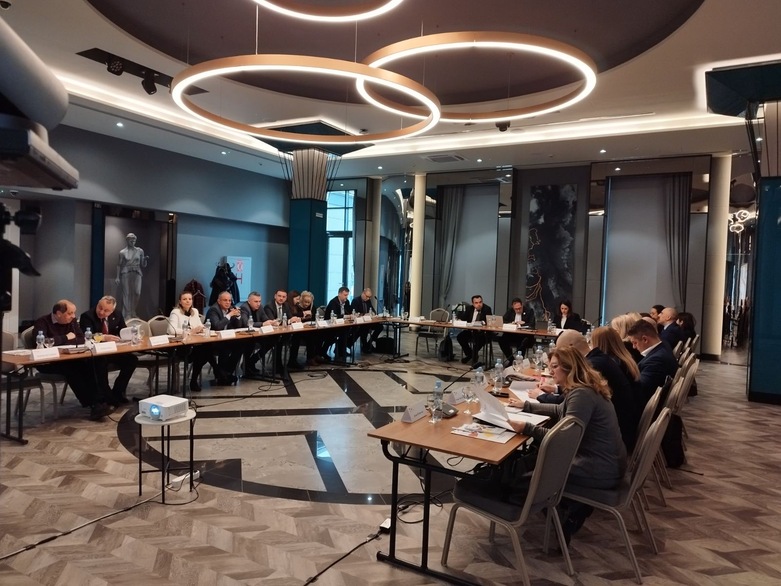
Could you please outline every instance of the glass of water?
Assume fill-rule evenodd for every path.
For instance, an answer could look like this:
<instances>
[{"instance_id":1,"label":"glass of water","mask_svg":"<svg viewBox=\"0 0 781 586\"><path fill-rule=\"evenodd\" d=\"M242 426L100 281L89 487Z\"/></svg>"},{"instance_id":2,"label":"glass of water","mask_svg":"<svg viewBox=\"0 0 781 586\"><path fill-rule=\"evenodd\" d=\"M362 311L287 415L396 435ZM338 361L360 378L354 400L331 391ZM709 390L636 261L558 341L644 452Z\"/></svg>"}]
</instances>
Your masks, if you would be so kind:
<instances>
[{"instance_id":1,"label":"glass of water","mask_svg":"<svg viewBox=\"0 0 781 586\"><path fill-rule=\"evenodd\" d=\"M54 346L54 338L50 337L46 337L45 339L44 337L44 347L46 348L50 348Z\"/></svg>"}]
</instances>

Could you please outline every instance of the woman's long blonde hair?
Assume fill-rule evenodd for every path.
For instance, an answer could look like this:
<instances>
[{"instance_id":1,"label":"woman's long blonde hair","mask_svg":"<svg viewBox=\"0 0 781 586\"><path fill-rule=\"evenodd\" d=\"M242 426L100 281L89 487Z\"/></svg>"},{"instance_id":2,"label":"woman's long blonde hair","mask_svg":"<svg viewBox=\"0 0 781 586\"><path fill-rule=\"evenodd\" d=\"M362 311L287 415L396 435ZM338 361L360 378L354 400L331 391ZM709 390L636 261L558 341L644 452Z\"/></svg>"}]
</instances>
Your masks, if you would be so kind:
<instances>
[{"instance_id":1,"label":"woman's long blonde hair","mask_svg":"<svg viewBox=\"0 0 781 586\"><path fill-rule=\"evenodd\" d=\"M615 317L611 320L610 325L613 329L617 331L621 339L624 341L628 340L627 330L643 317L638 312L629 312Z\"/></svg>"},{"instance_id":2,"label":"woman's long blonde hair","mask_svg":"<svg viewBox=\"0 0 781 586\"><path fill-rule=\"evenodd\" d=\"M609 401L612 394L610 389L606 382L597 371L592 368L581 353L573 347L557 347L551 354L551 358L555 357L558 361L560 368L566 372L567 376L566 382L562 386L565 393L577 388L582 387L590 388Z\"/></svg>"},{"instance_id":3,"label":"woman's long blonde hair","mask_svg":"<svg viewBox=\"0 0 781 586\"><path fill-rule=\"evenodd\" d=\"M602 326L593 330L591 341L593 346L600 349L603 353L618 359L629 373L634 381L638 381L640 377L639 369L635 361L624 344L618 332L610 326Z\"/></svg>"}]
</instances>

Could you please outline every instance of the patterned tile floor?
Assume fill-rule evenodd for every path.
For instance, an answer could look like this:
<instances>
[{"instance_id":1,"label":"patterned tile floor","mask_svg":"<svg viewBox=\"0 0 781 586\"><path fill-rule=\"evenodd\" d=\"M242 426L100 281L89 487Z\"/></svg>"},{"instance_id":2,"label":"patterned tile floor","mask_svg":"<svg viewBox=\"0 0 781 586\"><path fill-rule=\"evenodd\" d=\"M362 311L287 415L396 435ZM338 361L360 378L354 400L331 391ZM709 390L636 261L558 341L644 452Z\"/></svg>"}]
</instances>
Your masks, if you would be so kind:
<instances>
[{"instance_id":1,"label":"patterned tile floor","mask_svg":"<svg viewBox=\"0 0 781 586\"><path fill-rule=\"evenodd\" d=\"M445 364L420 356L387 363L384 356L370 355L343 369L320 369L294 373L288 386L246 380L231 388L205 388L195 399L197 407L195 458L204 475L196 493L168 492L165 506L159 503L159 476L144 475L144 495L138 498L136 426L132 422L132 409L116 413L113 421L88 422L70 392L56 422L51 420L50 391L46 394L47 423L41 424L35 391L27 408L27 446L0 439L0 584L227 584L300 585L358 545L358 549L319 577L316 584L339 586L442 583L375 561L376 552L387 548L387 537L364 543L388 514L390 467L376 442L365 437L368 430L400 416L403 406L432 387L434 379L453 380L466 370L460 363ZM684 417L689 436L686 466L670 472L674 488L666 491L666 508L650 493L650 520L661 551L655 556L628 521L646 584L780 584L781 576L781 452L776 448L781 426L781 407L745 401L746 367L703 362L697 377L700 393L685 406ZM540 520L527 529L522 538L533 584L627 584L635 582L613 519L597 511L571 543L575 577L566 576L561 556L542 553ZM487 541L487 524L480 518L461 514L449 564L451 572L472 574L478 584L521 584L508 539L500 537L494 546ZM405 514L398 545L399 557L418 557L420 507L412 506ZM449 507L449 495L432 512L431 561L437 568ZM401 489L411 494L421 491L417 476L405 469ZM179 429L171 445L174 456L181 459L187 450ZM145 397L143 375L137 374L130 390ZM152 464L156 462L157 441L143 455ZM405 334L404 348L414 349L414 336ZM16 552L60 533L65 534L25 551Z\"/></svg>"}]
</instances>

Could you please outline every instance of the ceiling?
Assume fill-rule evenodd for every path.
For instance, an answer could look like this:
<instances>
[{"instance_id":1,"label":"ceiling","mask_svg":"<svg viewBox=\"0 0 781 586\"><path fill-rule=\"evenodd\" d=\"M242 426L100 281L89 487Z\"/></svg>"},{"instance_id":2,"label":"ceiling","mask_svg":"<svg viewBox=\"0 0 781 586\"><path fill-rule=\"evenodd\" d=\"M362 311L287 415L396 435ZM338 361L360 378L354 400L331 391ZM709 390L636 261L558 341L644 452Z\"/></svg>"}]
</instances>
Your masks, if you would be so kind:
<instances>
[{"instance_id":1,"label":"ceiling","mask_svg":"<svg viewBox=\"0 0 781 586\"><path fill-rule=\"evenodd\" d=\"M71 102L64 124L268 175L284 177L275 149L255 138L212 127L177 108L164 86L151 96L143 90L138 76L109 74L105 66L78 53L98 48L170 77L204 60L256 53L310 55L356 62L388 44L417 36L456 31L489 31L534 34L572 45L592 58L598 68L597 88L585 100L565 110L513 122L501 133L494 123L440 123L424 135L366 147L343 156L338 173L340 178L376 176L385 178L384 189L393 189L413 173L460 173L484 181L486 176L503 177L508 166L520 168L570 165L717 153L746 153L748 145L742 120L707 113L703 73L715 67L772 60L781 57L781 39L775 27L781 20L781 2L762 0L667 0L660 2L629 0L560 0L553 2L506 0L479 3L472 0L406 0L395 11L370 21L348 24L311 23L278 15L249 0L109 0L40 2L35 0L11 0L0 15L65 83ZM411 122L363 103L351 85L316 76L266 75L213 81L198 86L207 91L192 98L205 107L253 125L289 125L298 120L323 121L355 134L383 132ZM449 110L482 111L524 106L561 93L560 87L578 80L552 61L495 51L473 49L401 61L388 67L428 87ZM309 0L305 4L366 5L366 0ZM749 168L734 171L741 177Z\"/></svg>"}]
</instances>

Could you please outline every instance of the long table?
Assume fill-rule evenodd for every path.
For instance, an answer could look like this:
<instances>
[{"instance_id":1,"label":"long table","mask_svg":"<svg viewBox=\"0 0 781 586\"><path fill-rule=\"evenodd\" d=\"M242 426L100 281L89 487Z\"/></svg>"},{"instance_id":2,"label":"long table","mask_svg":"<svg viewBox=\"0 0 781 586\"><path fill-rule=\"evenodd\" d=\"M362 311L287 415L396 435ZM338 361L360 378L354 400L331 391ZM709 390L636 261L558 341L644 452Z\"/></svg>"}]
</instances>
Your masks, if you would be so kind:
<instances>
[{"instance_id":1,"label":"long table","mask_svg":"<svg viewBox=\"0 0 781 586\"><path fill-rule=\"evenodd\" d=\"M431 424L427 416L412 423L396 421L368 433L368 437L380 439L384 456L392 462L392 489L389 548L388 553L377 552L377 559L404 568L435 577L447 583L469 585L474 584L457 576L429 568L428 557L432 472L458 477L465 476L462 472L442 466L427 457L430 450L498 465L528 440L528 436L517 434L507 442L503 444L452 434L450 429L472 421L471 415L459 413L455 417ZM423 514L420 565L396 557L396 551L399 468L401 464L424 470L423 495ZM419 450L408 449L397 455L391 452L391 444L398 444Z\"/></svg>"}]
</instances>

